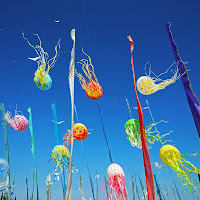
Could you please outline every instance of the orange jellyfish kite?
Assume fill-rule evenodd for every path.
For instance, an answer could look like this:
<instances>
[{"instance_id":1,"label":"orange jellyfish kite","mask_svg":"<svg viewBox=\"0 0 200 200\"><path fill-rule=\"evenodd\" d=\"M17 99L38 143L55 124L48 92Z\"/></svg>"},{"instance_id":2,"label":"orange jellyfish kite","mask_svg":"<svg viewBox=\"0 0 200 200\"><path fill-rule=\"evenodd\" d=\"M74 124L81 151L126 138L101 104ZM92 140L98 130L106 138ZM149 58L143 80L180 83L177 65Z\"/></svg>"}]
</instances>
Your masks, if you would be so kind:
<instances>
[{"instance_id":1,"label":"orange jellyfish kite","mask_svg":"<svg viewBox=\"0 0 200 200\"><path fill-rule=\"evenodd\" d=\"M81 123L76 123L75 125L74 123L73 130L73 140L77 140L81 141L87 138L88 132L87 128L86 127L86 126ZM67 144L67 147L71 142L71 130L68 130L64 137L63 136L63 140L66 142L63 144Z\"/></svg>"},{"instance_id":2,"label":"orange jellyfish kite","mask_svg":"<svg viewBox=\"0 0 200 200\"><path fill-rule=\"evenodd\" d=\"M88 98L93 99L99 99L103 94L103 90L99 83L98 84L98 80L94 72L94 68L91 62L91 60L90 56L87 55L82 48L82 52L88 57L88 61L87 59L81 59L79 63L82 65L82 69L85 75L89 80L87 83L87 81L83 76L80 72L79 74L75 69L75 74L79 79L80 83L82 87L85 91Z\"/></svg>"}]
</instances>

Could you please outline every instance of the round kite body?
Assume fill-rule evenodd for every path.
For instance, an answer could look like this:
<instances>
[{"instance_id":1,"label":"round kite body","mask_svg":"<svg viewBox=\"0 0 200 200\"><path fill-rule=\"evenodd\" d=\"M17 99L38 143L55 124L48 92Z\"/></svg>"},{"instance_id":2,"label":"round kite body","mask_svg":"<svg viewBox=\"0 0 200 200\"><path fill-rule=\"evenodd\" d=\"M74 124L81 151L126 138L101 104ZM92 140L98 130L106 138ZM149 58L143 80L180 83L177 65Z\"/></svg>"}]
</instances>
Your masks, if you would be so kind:
<instances>
[{"instance_id":1,"label":"round kite body","mask_svg":"<svg viewBox=\"0 0 200 200\"><path fill-rule=\"evenodd\" d=\"M0 179L3 178L8 174L9 168L8 162L4 159L0 158Z\"/></svg>"},{"instance_id":2,"label":"round kite body","mask_svg":"<svg viewBox=\"0 0 200 200\"><path fill-rule=\"evenodd\" d=\"M52 151L52 158L54 161L55 162L56 162L58 166L67 165L69 162L69 150L63 145L58 145L54 147Z\"/></svg>"},{"instance_id":3,"label":"round kite body","mask_svg":"<svg viewBox=\"0 0 200 200\"><path fill-rule=\"evenodd\" d=\"M75 125L74 123L73 130L73 138L74 140L78 140L80 141L86 139L88 134L88 130L87 130L86 126L80 123L76 123Z\"/></svg>"},{"instance_id":4,"label":"round kite body","mask_svg":"<svg viewBox=\"0 0 200 200\"><path fill-rule=\"evenodd\" d=\"M135 147L141 148L142 146L141 138L140 127L139 121L135 119L129 119L125 124L124 128L129 141L130 141L130 142L133 147L137 146Z\"/></svg>"},{"instance_id":5,"label":"round kite body","mask_svg":"<svg viewBox=\"0 0 200 200\"><path fill-rule=\"evenodd\" d=\"M91 99L99 99L103 94L103 90L99 83L98 83L94 81L91 82L89 82L86 86L85 84L85 89L84 87L87 97Z\"/></svg>"},{"instance_id":6,"label":"round kite body","mask_svg":"<svg viewBox=\"0 0 200 200\"><path fill-rule=\"evenodd\" d=\"M157 86L154 82L154 81L151 77L147 76L144 76L140 77L137 81L137 88L140 93L144 95L149 95L154 93L158 90Z\"/></svg>"},{"instance_id":7,"label":"round kite body","mask_svg":"<svg viewBox=\"0 0 200 200\"><path fill-rule=\"evenodd\" d=\"M120 200L118 199L128 200L126 188L126 184L125 175L123 170L120 165L114 163L110 165L109 166L107 170L107 176L110 182L107 182L107 183L110 187L109 199L115 199Z\"/></svg>"},{"instance_id":8,"label":"round kite body","mask_svg":"<svg viewBox=\"0 0 200 200\"><path fill-rule=\"evenodd\" d=\"M34 81L37 87L42 90L47 90L51 88L52 84L52 80L49 74L43 74L37 73L38 69L35 74L35 76Z\"/></svg>"},{"instance_id":9,"label":"round kite body","mask_svg":"<svg viewBox=\"0 0 200 200\"><path fill-rule=\"evenodd\" d=\"M11 116L9 112L8 111L5 115L5 119L10 126L14 128L14 130L23 131L24 131L28 128L29 124L27 118L25 116L16 114L12 120L11 117Z\"/></svg>"},{"instance_id":10,"label":"round kite body","mask_svg":"<svg viewBox=\"0 0 200 200\"><path fill-rule=\"evenodd\" d=\"M177 164L181 163L181 154L179 150L175 147L171 145L164 145L160 150L160 157L163 163L167 165L168 166L170 166L172 162L176 162Z\"/></svg>"},{"instance_id":11,"label":"round kite body","mask_svg":"<svg viewBox=\"0 0 200 200\"><path fill-rule=\"evenodd\" d=\"M87 128L86 127L86 126L81 123L76 123L75 125L74 123L73 130L73 140L77 140L81 141L87 138L88 132ZM67 143L67 147L71 142L71 130L68 130L64 137L62 138L66 141L65 144Z\"/></svg>"},{"instance_id":12,"label":"round kite body","mask_svg":"<svg viewBox=\"0 0 200 200\"><path fill-rule=\"evenodd\" d=\"M114 163L110 165L109 166L107 169L107 176L109 180L110 180L116 177L116 176L119 177L125 177L125 174L121 166L117 164Z\"/></svg>"}]
</instances>

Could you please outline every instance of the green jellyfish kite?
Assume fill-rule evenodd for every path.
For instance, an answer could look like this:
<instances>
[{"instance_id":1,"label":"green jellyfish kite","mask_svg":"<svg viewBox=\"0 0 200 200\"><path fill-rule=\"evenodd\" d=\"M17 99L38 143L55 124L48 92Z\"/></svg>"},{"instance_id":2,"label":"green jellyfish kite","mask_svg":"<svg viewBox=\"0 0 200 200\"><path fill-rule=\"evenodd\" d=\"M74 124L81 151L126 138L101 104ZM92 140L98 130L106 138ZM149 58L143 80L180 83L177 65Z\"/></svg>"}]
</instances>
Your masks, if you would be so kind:
<instances>
[{"instance_id":1,"label":"green jellyfish kite","mask_svg":"<svg viewBox=\"0 0 200 200\"><path fill-rule=\"evenodd\" d=\"M125 124L124 128L129 141L132 146L141 149L142 147L141 137L140 128L139 120L135 119L129 119ZM164 144L163 143L162 139L167 135L170 133L166 134L165 134L161 136L160 135L158 131L156 131L157 133L156 135L152 135L155 131L153 132L151 131L155 124L150 124L148 128L145 131L147 143L152 144L156 141L162 144Z\"/></svg>"}]
</instances>

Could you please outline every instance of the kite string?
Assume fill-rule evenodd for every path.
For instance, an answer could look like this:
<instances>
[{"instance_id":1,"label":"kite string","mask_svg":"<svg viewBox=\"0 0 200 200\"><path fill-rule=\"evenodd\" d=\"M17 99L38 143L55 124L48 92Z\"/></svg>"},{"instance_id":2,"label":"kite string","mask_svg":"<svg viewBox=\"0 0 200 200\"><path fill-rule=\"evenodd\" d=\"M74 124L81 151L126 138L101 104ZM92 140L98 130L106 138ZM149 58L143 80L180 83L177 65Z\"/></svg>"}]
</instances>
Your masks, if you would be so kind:
<instances>
[{"instance_id":1,"label":"kite string","mask_svg":"<svg viewBox=\"0 0 200 200\"><path fill-rule=\"evenodd\" d=\"M107 137L104 126L103 121L101 114L100 107L98 102L96 99L96 102L98 109L101 121L102 129L103 129L103 133L105 138L109 153L109 157L112 164L113 162L113 161L110 149L108 142Z\"/></svg>"},{"instance_id":2,"label":"kite string","mask_svg":"<svg viewBox=\"0 0 200 200\"><path fill-rule=\"evenodd\" d=\"M84 155L86 163L88 173L91 187L93 198L95 200L94 189L94 187L90 173L89 166L86 154L86 151L85 150L83 141L81 141L81 145ZM74 105L75 114L78 122L79 124L79 120L77 112L76 106Z\"/></svg>"}]
</instances>

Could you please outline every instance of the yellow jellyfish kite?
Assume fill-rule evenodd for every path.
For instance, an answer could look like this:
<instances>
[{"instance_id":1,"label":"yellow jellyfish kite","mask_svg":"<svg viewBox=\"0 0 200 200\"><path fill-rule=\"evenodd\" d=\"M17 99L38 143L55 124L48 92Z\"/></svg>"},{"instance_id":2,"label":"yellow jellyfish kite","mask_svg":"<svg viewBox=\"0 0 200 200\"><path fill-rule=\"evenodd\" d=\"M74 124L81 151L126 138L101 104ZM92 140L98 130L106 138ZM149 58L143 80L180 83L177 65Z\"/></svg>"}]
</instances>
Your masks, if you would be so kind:
<instances>
[{"instance_id":1,"label":"yellow jellyfish kite","mask_svg":"<svg viewBox=\"0 0 200 200\"><path fill-rule=\"evenodd\" d=\"M63 172L63 166L68 166L69 162L69 158L70 158L69 154L69 150L64 146L62 145L58 145L54 147L52 151L52 157L53 161L57 164L56 168L53 172L52 175L55 174L55 179L51 184L48 185L52 185L55 180L57 179L59 179L59 175ZM56 173L58 169L58 167L60 168L60 172Z\"/></svg>"},{"instance_id":2,"label":"yellow jellyfish kite","mask_svg":"<svg viewBox=\"0 0 200 200\"><path fill-rule=\"evenodd\" d=\"M103 90L99 83L98 84L98 80L94 72L94 68L91 62L91 59L83 50L82 48L82 52L88 57L88 61L87 59L83 59L79 62L82 66L82 69L84 73L89 80L89 82L79 73L75 70L75 74L79 79L80 83L82 87L85 91L88 98L93 99L99 99L103 94Z\"/></svg>"},{"instance_id":3,"label":"yellow jellyfish kite","mask_svg":"<svg viewBox=\"0 0 200 200\"><path fill-rule=\"evenodd\" d=\"M194 172L200 174L200 169L197 168L192 164L188 161L185 160L181 155L180 151L175 147L171 145L164 145L160 150L160 157L163 163L170 167L178 174L178 178L180 178L184 183L184 185L186 185L190 193L197 192L197 188L194 184L195 182L190 178L189 174L192 172ZM195 191L190 190L192 185L195 189ZM187 168L190 167L191 169ZM189 171L190 173L186 172ZM196 184L198 184L197 182ZM198 187L199 189L199 186Z\"/></svg>"},{"instance_id":4,"label":"yellow jellyfish kite","mask_svg":"<svg viewBox=\"0 0 200 200\"><path fill-rule=\"evenodd\" d=\"M169 79L163 80L159 78L162 75L168 72L168 70L172 67L173 63L167 70L166 72L161 74L158 76L156 76L151 70L151 66L150 68L148 76L145 70L145 72L146 76L141 76L137 81L137 88L140 93L144 95L149 95L154 93L158 91L158 90L165 89L165 87L171 84L175 83L176 80L180 78L178 75L178 67L175 71L173 76ZM153 73L155 77L151 77L151 72ZM145 64L145 68L146 70L146 66Z\"/></svg>"},{"instance_id":5,"label":"yellow jellyfish kite","mask_svg":"<svg viewBox=\"0 0 200 200\"><path fill-rule=\"evenodd\" d=\"M49 56L47 52L45 52L41 45L42 45L42 43L38 34L33 34L36 35L40 43L39 45L33 46L24 35L23 31L22 33L23 37L28 43L34 49L38 56L39 57L33 58L29 58L29 59L37 62L38 64L38 68L35 73L34 81L37 87L42 90L47 90L51 88L52 84L52 80L49 74L49 71L55 64L59 55L60 49L60 40L58 41L56 46L55 47L55 55L53 58L49 59Z\"/></svg>"}]
</instances>

